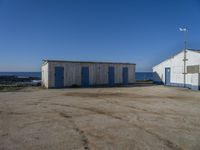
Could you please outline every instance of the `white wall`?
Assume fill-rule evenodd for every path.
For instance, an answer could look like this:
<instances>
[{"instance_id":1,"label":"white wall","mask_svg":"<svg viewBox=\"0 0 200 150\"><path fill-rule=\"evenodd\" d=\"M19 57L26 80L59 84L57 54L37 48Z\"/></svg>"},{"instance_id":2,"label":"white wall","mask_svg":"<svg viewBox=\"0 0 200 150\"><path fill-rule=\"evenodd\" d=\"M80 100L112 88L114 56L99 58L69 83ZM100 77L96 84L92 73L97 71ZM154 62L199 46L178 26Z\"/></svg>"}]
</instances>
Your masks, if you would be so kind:
<instances>
[{"instance_id":1,"label":"white wall","mask_svg":"<svg viewBox=\"0 0 200 150\"><path fill-rule=\"evenodd\" d=\"M42 76L42 86L46 87L47 89L49 87L49 83L48 70L48 63L47 63L43 65L42 66L41 70Z\"/></svg>"},{"instance_id":2,"label":"white wall","mask_svg":"<svg viewBox=\"0 0 200 150\"><path fill-rule=\"evenodd\" d=\"M158 65L154 67L153 68L153 72L158 76L155 76L154 81L158 82L163 81L161 82L165 83L165 69L166 67L170 67L171 69L171 77L170 75L171 83L185 84L184 83L184 74L183 76L184 68L184 64L183 60L184 56L184 52L182 51L173 57L165 61L164 61ZM187 49L186 57L188 60L186 63L186 67L192 65L200 65L200 53L195 52L188 50ZM196 75L186 74L186 84L191 84L197 81L194 76Z\"/></svg>"}]
</instances>

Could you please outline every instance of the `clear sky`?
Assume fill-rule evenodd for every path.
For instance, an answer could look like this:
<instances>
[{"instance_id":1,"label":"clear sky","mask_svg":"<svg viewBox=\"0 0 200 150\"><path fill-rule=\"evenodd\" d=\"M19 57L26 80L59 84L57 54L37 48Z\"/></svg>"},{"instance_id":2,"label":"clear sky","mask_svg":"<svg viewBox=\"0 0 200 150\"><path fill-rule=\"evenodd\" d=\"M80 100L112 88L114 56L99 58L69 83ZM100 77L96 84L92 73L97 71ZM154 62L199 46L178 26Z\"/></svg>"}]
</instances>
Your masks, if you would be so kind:
<instances>
[{"instance_id":1,"label":"clear sky","mask_svg":"<svg viewBox=\"0 0 200 150\"><path fill-rule=\"evenodd\" d=\"M189 27L188 38L189 42L188 47L195 49L200 49L200 0L0 0L0 71L40 71L42 59L52 59L98 61L131 62L137 64L137 71L151 71L152 66L180 51L183 47L183 34L179 30L180 25Z\"/></svg>"}]
</instances>

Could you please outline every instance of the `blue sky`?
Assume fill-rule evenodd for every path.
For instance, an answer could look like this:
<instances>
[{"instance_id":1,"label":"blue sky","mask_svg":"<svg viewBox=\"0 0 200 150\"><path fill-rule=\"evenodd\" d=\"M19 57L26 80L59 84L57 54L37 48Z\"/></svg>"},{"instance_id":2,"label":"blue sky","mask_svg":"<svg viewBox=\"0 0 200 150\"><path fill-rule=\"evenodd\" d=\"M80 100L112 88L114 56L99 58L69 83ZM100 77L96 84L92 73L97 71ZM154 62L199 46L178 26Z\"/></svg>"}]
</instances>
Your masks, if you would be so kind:
<instances>
[{"instance_id":1,"label":"blue sky","mask_svg":"<svg viewBox=\"0 0 200 150\"><path fill-rule=\"evenodd\" d=\"M178 30L180 26L186 26L189 28L188 37L188 48L200 49L200 0L53 0L0 0L0 71L40 71L40 67L43 59L52 59L98 61L131 62L137 64L137 71L151 71L152 66L180 51L183 47L183 34Z\"/></svg>"}]
</instances>

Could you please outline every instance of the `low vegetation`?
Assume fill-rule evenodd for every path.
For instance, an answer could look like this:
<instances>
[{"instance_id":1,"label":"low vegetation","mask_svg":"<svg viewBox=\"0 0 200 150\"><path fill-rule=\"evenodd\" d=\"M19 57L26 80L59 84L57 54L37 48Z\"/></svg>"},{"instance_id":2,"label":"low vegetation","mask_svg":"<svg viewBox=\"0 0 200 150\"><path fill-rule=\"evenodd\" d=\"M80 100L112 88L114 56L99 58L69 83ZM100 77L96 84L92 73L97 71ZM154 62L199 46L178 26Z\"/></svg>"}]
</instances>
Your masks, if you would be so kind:
<instances>
[{"instance_id":1,"label":"low vegetation","mask_svg":"<svg viewBox=\"0 0 200 150\"><path fill-rule=\"evenodd\" d=\"M11 91L15 92L13 91L18 91L24 88L25 87L20 86L22 87L18 86L8 86L0 85L0 92L13 92Z\"/></svg>"}]
</instances>

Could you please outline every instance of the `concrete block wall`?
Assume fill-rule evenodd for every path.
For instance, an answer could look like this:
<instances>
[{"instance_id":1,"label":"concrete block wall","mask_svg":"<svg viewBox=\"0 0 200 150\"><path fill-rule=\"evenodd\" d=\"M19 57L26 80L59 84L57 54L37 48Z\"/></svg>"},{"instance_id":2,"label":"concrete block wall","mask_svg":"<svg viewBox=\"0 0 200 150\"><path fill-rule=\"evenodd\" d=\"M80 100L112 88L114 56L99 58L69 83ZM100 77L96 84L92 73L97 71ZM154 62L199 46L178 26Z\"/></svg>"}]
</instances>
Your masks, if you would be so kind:
<instances>
[{"instance_id":1,"label":"concrete block wall","mask_svg":"<svg viewBox=\"0 0 200 150\"><path fill-rule=\"evenodd\" d=\"M191 89L196 90L200 90L200 74L198 73L194 73L196 74L191 74Z\"/></svg>"},{"instance_id":2,"label":"concrete block wall","mask_svg":"<svg viewBox=\"0 0 200 150\"><path fill-rule=\"evenodd\" d=\"M154 67L153 66L154 77L154 81L157 83L164 83L165 85L165 68L169 67L171 70L170 79L171 85L178 86L183 86L184 84L184 73L183 75L184 69L184 64L183 60L184 56L184 52L182 51L173 57L165 61ZM195 65L199 65L200 63L200 53L195 52L188 50L186 54L186 58L189 60L186 63L186 69L187 71L187 66ZM198 75L192 74L186 74L186 82L187 86L192 86L193 83L197 84L198 80L197 82L196 77Z\"/></svg>"}]
</instances>

